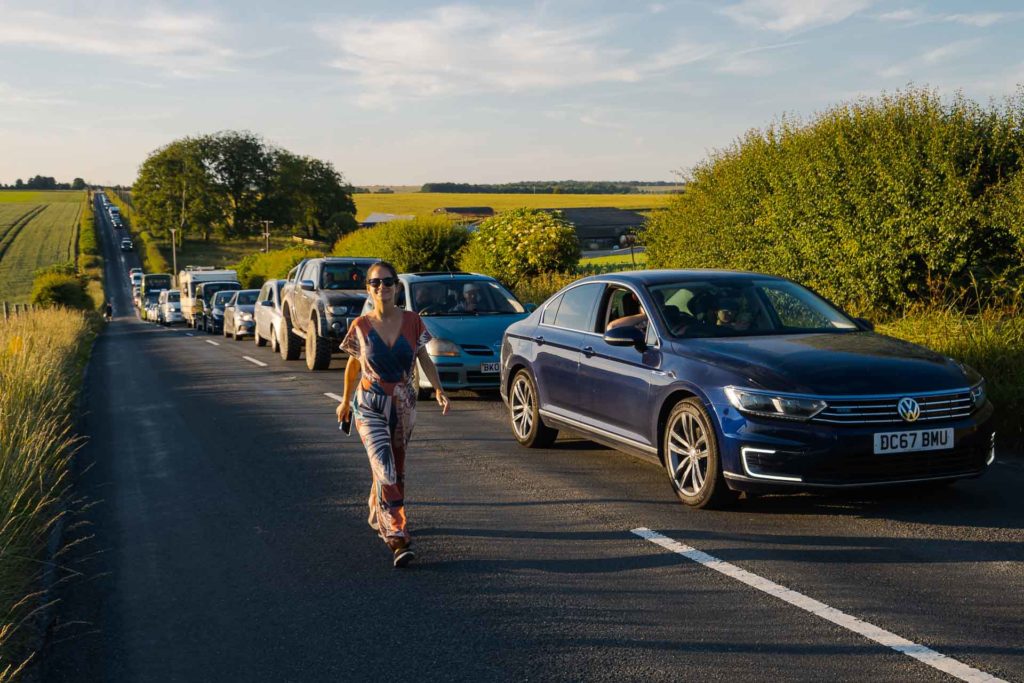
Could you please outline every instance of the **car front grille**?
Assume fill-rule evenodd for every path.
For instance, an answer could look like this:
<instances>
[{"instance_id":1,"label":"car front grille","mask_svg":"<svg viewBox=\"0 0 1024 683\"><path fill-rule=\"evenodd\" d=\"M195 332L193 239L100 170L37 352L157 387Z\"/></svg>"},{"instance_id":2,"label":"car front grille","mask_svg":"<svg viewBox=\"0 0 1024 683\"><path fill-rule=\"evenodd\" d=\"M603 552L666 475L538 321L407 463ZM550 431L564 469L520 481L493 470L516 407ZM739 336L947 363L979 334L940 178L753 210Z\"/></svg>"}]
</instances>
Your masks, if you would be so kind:
<instances>
[{"instance_id":1,"label":"car front grille","mask_svg":"<svg viewBox=\"0 0 1024 683\"><path fill-rule=\"evenodd\" d=\"M802 454L780 452L774 453L748 452L744 458L750 471L760 475L779 476L799 476L804 483L832 485L871 484L974 474L984 469L988 453L983 447L976 447L942 451L915 452L883 455L867 453L831 458L807 460Z\"/></svg>"},{"instance_id":2,"label":"car front grille","mask_svg":"<svg viewBox=\"0 0 1024 683\"><path fill-rule=\"evenodd\" d=\"M897 407L901 397L884 397L876 398L867 397L861 398L826 399L827 407L811 420L815 422L850 425L879 424L893 423L906 424L900 415ZM911 394L907 396L916 400L920 407L920 416L914 423L958 419L969 416L974 408L970 390L963 390L946 394L918 396Z\"/></svg>"},{"instance_id":3,"label":"car front grille","mask_svg":"<svg viewBox=\"0 0 1024 683\"><path fill-rule=\"evenodd\" d=\"M462 344L461 346L464 352L470 355L481 356L492 356L496 354L490 347L482 345Z\"/></svg>"}]
</instances>

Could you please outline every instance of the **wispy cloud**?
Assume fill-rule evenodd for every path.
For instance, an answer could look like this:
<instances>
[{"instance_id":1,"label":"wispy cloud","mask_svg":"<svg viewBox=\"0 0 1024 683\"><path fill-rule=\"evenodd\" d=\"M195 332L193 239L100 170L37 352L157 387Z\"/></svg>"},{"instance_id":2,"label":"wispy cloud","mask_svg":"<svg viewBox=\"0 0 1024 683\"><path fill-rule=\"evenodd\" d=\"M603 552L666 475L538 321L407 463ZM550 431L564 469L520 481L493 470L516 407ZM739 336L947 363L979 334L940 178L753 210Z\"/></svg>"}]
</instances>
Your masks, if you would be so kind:
<instances>
[{"instance_id":1,"label":"wispy cloud","mask_svg":"<svg viewBox=\"0 0 1024 683\"><path fill-rule=\"evenodd\" d=\"M153 67L172 75L187 77L201 76L212 72L229 70L235 52L222 44L226 26L212 15L174 13L166 11L154 11L138 16L105 16L85 13L74 17L39 11L21 11L5 8L0 28L0 44L76 54L107 56L128 60L132 63Z\"/></svg>"},{"instance_id":2,"label":"wispy cloud","mask_svg":"<svg viewBox=\"0 0 1024 683\"><path fill-rule=\"evenodd\" d=\"M794 32L839 23L869 7L874 0L742 0L741 2L722 8L721 13L742 25L759 29L778 32Z\"/></svg>"},{"instance_id":3,"label":"wispy cloud","mask_svg":"<svg viewBox=\"0 0 1024 683\"><path fill-rule=\"evenodd\" d=\"M739 51L723 57L715 70L720 73L744 76L766 76L777 72L782 68L779 59L771 56L770 53L794 47L801 45L806 41L788 41L788 42L759 46ZM769 53L768 56L760 53Z\"/></svg>"},{"instance_id":4,"label":"wispy cloud","mask_svg":"<svg viewBox=\"0 0 1024 683\"><path fill-rule=\"evenodd\" d=\"M0 105L43 105L47 106L60 105L69 105L74 102L64 97L54 95L50 93L19 89L8 84L0 82Z\"/></svg>"},{"instance_id":5,"label":"wispy cloud","mask_svg":"<svg viewBox=\"0 0 1024 683\"><path fill-rule=\"evenodd\" d=\"M610 18L561 25L509 10L486 10L465 6L446 6L429 11L420 18L393 21L361 19L349 19L315 27L314 32L338 52L329 65L344 72L361 90L357 102L366 107L387 106L396 100L484 92L523 92L608 83L632 83L711 56L716 47L681 40L658 54L638 56L612 43L618 23Z\"/></svg>"},{"instance_id":6,"label":"wispy cloud","mask_svg":"<svg viewBox=\"0 0 1024 683\"><path fill-rule=\"evenodd\" d=\"M981 28L986 28L1000 23L1019 20L1024 18L1024 12L987 12L965 13L929 13L917 8L907 8L877 14L876 19L884 22L901 23L916 25L928 23L954 23Z\"/></svg>"},{"instance_id":7,"label":"wispy cloud","mask_svg":"<svg viewBox=\"0 0 1024 683\"><path fill-rule=\"evenodd\" d=\"M926 51L911 59L882 68L878 73L882 78L902 78L915 75L914 72L922 68L934 66L966 55L976 50L979 45L979 40L964 40L950 43Z\"/></svg>"}]
</instances>

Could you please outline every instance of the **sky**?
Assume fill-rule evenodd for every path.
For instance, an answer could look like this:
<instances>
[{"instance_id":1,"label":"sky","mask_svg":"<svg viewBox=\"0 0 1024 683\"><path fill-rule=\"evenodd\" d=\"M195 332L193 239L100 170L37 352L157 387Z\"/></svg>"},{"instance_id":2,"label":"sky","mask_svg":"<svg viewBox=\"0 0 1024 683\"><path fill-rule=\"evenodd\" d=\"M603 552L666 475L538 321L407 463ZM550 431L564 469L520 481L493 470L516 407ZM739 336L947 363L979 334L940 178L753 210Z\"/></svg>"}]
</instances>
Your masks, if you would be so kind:
<instances>
[{"instance_id":1,"label":"sky","mask_svg":"<svg viewBox=\"0 0 1024 683\"><path fill-rule=\"evenodd\" d=\"M595 0L477 2L249 0L234 2L120 0L0 2L0 183L40 175L106 184L131 184L147 154L178 138L226 130L249 130L290 151L331 161L349 182L359 185L571 179L669 181L752 128L763 128L784 115L807 118L834 105L915 85L950 95L958 91L983 104L1016 94L1024 80L1024 2L935 2L851 0L752 0L631 2Z\"/></svg>"}]
</instances>

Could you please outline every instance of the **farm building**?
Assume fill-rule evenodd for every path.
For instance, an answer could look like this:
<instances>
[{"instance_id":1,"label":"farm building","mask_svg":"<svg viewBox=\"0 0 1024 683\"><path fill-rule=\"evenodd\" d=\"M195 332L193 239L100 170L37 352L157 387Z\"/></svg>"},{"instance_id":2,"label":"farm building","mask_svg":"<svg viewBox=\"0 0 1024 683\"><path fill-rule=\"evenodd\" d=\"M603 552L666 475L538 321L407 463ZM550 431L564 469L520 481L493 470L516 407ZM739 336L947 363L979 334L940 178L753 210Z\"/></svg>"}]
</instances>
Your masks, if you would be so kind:
<instances>
[{"instance_id":1,"label":"farm building","mask_svg":"<svg viewBox=\"0 0 1024 683\"><path fill-rule=\"evenodd\" d=\"M412 220L416 217L412 215L402 215L389 213L373 212L359 223L361 227L373 227L383 223L399 220Z\"/></svg>"},{"instance_id":2,"label":"farm building","mask_svg":"<svg viewBox=\"0 0 1024 683\"><path fill-rule=\"evenodd\" d=\"M595 249L615 247L619 246L621 238L624 234L637 232L644 223L644 215L637 211L606 207L595 207L593 208L577 208L545 209L549 211L560 211L566 220L574 225L581 246L585 249Z\"/></svg>"}]
</instances>

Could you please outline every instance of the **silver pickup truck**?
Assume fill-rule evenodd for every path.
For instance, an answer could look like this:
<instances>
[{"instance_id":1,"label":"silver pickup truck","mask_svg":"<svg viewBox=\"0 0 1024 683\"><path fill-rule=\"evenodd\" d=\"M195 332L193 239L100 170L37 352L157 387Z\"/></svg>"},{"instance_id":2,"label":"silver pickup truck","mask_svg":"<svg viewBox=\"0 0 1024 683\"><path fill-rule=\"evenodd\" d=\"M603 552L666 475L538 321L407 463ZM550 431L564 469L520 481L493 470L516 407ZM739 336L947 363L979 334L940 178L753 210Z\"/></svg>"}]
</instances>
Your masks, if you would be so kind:
<instances>
[{"instance_id":1,"label":"silver pickup truck","mask_svg":"<svg viewBox=\"0 0 1024 683\"><path fill-rule=\"evenodd\" d=\"M304 347L307 367L311 370L323 370L329 367L332 353L338 350L351 322L360 315L366 296L367 269L379 259L371 258L325 257L302 260L289 274L281 295L283 325L280 348L281 357L286 360L297 360Z\"/></svg>"}]
</instances>

